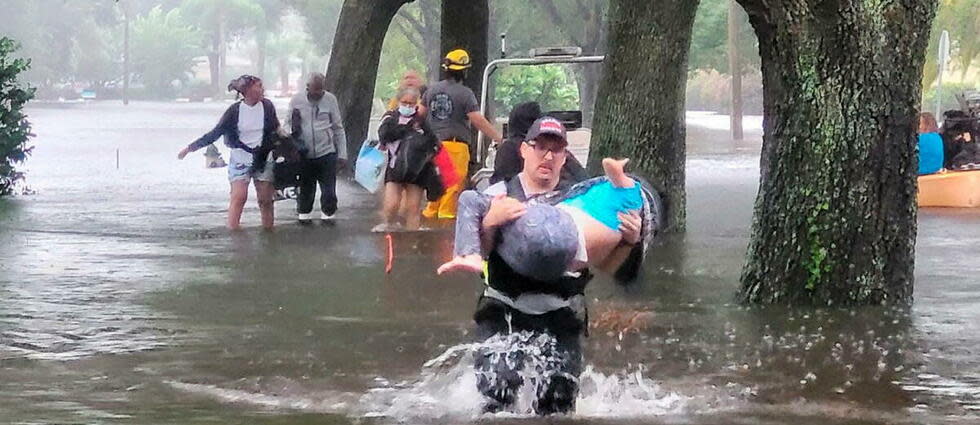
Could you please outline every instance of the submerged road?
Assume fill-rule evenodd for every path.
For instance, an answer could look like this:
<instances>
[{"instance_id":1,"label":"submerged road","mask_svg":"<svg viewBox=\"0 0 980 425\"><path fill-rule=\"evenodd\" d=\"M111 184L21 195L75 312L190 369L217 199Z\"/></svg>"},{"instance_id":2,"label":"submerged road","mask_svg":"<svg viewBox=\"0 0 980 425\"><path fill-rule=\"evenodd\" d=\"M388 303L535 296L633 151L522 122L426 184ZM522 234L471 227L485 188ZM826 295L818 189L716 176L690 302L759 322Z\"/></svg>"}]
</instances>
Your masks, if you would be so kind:
<instances>
[{"instance_id":1,"label":"submerged road","mask_svg":"<svg viewBox=\"0 0 980 425\"><path fill-rule=\"evenodd\" d=\"M471 275L435 276L435 268L451 254L451 229L437 224L432 232L394 235L395 260L392 274L384 274L384 236L368 232L376 220L376 200L345 180L340 186L341 207L335 225L298 226L290 200L277 203L277 230L260 232L253 194L244 216L245 231L233 235L223 228L228 192L225 170L207 170L199 153L177 162L177 149L209 129L225 106L214 104L92 104L31 107L37 148L27 164L28 184L37 193L0 202L0 423L200 424L211 423L289 424L358 423L458 423L478 421L479 401L465 357L479 281ZM694 133L688 167L688 233L669 238L652 252L641 284L625 289L602 277L588 288L594 327L586 343L586 365L576 422L644 423L845 424L977 423L980 419L980 294L977 260L980 256L980 210L920 210L914 306L909 311L884 309L747 309L732 303L744 257L758 177L757 151L718 155L725 133L702 127ZM530 421L504 416L488 419L501 423Z\"/></svg>"}]
</instances>

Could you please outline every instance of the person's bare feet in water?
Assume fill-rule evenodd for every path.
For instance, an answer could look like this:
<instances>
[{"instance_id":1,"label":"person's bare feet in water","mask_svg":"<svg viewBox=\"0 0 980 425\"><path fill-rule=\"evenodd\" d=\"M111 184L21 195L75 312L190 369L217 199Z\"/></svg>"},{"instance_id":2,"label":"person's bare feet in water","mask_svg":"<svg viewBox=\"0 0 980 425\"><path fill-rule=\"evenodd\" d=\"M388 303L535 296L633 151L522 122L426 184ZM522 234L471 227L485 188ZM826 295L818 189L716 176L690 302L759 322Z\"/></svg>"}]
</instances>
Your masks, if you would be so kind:
<instances>
[{"instance_id":1,"label":"person's bare feet in water","mask_svg":"<svg viewBox=\"0 0 980 425\"><path fill-rule=\"evenodd\" d=\"M450 261L440 266L437 270L437 274L441 275L447 272L460 271L476 273L481 273L483 270L483 258L478 254L470 254L472 255L460 256L456 256Z\"/></svg>"},{"instance_id":2,"label":"person's bare feet in water","mask_svg":"<svg viewBox=\"0 0 980 425\"><path fill-rule=\"evenodd\" d=\"M635 184L634 180L625 174L624 170L625 166L629 161L629 159L624 159L618 160L611 158L604 158L602 161L602 165L605 173L615 187L622 188L630 188Z\"/></svg>"}]
</instances>

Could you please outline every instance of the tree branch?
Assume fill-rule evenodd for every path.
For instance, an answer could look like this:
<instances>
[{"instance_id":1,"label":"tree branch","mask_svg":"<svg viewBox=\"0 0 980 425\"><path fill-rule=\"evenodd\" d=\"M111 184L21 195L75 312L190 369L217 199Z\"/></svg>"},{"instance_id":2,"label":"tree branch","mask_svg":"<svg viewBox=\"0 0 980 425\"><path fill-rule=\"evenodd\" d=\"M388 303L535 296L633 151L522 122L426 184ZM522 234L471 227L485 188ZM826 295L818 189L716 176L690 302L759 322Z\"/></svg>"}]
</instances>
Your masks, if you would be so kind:
<instances>
[{"instance_id":1,"label":"tree branch","mask_svg":"<svg viewBox=\"0 0 980 425\"><path fill-rule=\"evenodd\" d=\"M407 12L406 12L404 8L398 11L397 16L402 18L410 24L420 37L424 37L425 26L414 16Z\"/></svg>"},{"instance_id":2,"label":"tree branch","mask_svg":"<svg viewBox=\"0 0 980 425\"><path fill-rule=\"evenodd\" d=\"M580 40L569 32L565 21L553 0L545 0L538 3L549 17L553 25L566 35L571 43L577 46L581 45Z\"/></svg>"},{"instance_id":3,"label":"tree branch","mask_svg":"<svg viewBox=\"0 0 980 425\"><path fill-rule=\"evenodd\" d=\"M408 40L411 43L418 49L424 52L425 48L420 36L409 29L405 26L404 21L400 20L393 20L393 24L396 25L398 30L402 32Z\"/></svg>"}]
</instances>

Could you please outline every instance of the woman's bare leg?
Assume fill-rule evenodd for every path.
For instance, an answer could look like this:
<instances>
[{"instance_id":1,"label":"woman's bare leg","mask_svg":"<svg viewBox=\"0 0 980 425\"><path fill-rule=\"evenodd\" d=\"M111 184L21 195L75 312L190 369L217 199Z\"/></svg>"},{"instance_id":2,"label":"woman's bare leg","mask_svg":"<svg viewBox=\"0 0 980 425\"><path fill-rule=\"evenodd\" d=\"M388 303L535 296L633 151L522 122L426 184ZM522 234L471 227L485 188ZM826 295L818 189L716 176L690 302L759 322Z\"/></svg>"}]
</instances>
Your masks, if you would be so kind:
<instances>
[{"instance_id":1,"label":"woman's bare leg","mask_svg":"<svg viewBox=\"0 0 980 425\"><path fill-rule=\"evenodd\" d=\"M602 161L603 168L606 175L614 186L620 188L630 188L635 184L634 180L625 174L624 170L625 166L629 159L616 160L611 158L604 158Z\"/></svg>"},{"instance_id":2,"label":"woman's bare leg","mask_svg":"<svg viewBox=\"0 0 980 425\"><path fill-rule=\"evenodd\" d=\"M240 229L240 223L242 212L248 196L248 179L239 179L230 182L230 197L227 221L227 227L232 230L236 230Z\"/></svg>"},{"instance_id":3,"label":"woman's bare leg","mask_svg":"<svg viewBox=\"0 0 980 425\"><path fill-rule=\"evenodd\" d=\"M385 186L384 196L382 205L381 218L382 223L390 226L394 224L395 220L402 197L403 185L397 183L387 182Z\"/></svg>"},{"instance_id":4,"label":"woman's bare leg","mask_svg":"<svg viewBox=\"0 0 980 425\"><path fill-rule=\"evenodd\" d=\"M420 227L422 201L424 194L424 189L418 185L409 184L405 186L405 193L402 204L402 216L407 230L418 230Z\"/></svg>"},{"instance_id":5,"label":"woman's bare leg","mask_svg":"<svg viewBox=\"0 0 980 425\"><path fill-rule=\"evenodd\" d=\"M274 201L275 189L272 183L258 180L254 180L254 184L256 191L259 209L260 209L262 225L266 230L271 230L274 226Z\"/></svg>"}]
</instances>

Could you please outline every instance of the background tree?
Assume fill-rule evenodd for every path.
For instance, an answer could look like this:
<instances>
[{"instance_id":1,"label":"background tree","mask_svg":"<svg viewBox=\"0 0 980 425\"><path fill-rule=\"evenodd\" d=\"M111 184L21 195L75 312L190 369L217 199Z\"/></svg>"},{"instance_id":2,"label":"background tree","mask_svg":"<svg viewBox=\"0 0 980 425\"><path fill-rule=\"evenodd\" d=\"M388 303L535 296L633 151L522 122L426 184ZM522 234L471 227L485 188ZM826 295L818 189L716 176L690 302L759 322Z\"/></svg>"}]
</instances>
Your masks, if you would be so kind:
<instances>
[{"instance_id":1,"label":"background tree","mask_svg":"<svg viewBox=\"0 0 980 425\"><path fill-rule=\"evenodd\" d=\"M226 60L227 46L230 40L241 36L246 29L253 29L260 26L266 20L264 10L256 0L184 0L181 4L180 9L183 15L208 41L207 55L210 69L212 90L215 95L220 95L224 93Z\"/></svg>"},{"instance_id":2,"label":"background tree","mask_svg":"<svg viewBox=\"0 0 980 425\"><path fill-rule=\"evenodd\" d=\"M27 144L30 136L30 124L23 113L23 109L27 102L33 97L34 89L23 84L19 76L30 67L30 60L12 57L18 45L12 40L6 37L0 37L0 197L12 194L15 184L23 178L23 174L15 169L15 165L23 162L33 149Z\"/></svg>"},{"instance_id":3,"label":"background tree","mask_svg":"<svg viewBox=\"0 0 980 425\"><path fill-rule=\"evenodd\" d=\"M469 54L472 65L464 82L466 86L472 89L478 99L480 98L484 70L488 62L489 0L442 0L440 56L454 49L461 48L466 49Z\"/></svg>"},{"instance_id":4,"label":"background tree","mask_svg":"<svg viewBox=\"0 0 980 425\"><path fill-rule=\"evenodd\" d=\"M342 6L344 2L343 0L290 0L288 4L296 10L298 14L304 18L310 38L320 55L327 56L331 54L332 49Z\"/></svg>"},{"instance_id":5,"label":"background tree","mask_svg":"<svg viewBox=\"0 0 980 425\"><path fill-rule=\"evenodd\" d=\"M698 0L670 0L643 2L628 0L611 0L609 16L609 48L599 89L589 167L594 172L599 172L599 161L605 156L623 156L631 158L631 167L649 180L663 196L667 215L667 231L679 231L685 228L685 145L684 102L688 50Z\"/></svg>"},{"instance_id":6,"label":"background tree","mask_svg":"<svg viewBox=\"0 0 980 425\"><path fill-rule=\"evenodd\" d=\"M345 0L341 11L336 33L334 48L331 53L326 76L326 88L337 97L345 124L348 142L348 152L356 152L362 141L366 139L383 40L392 19L401 7L410 0Z\"/></svg>"},{"instance_id":7,"label":"background tree","mask_svg":"<svg viewBox=\"0 0 980 425\"><path fill-rule=\"evenodd\" d=\"M442 54L440 50L441 5L439 0L418 0L401 8L392 22L392 27L406 38L419 54L410 56L421 56L424 69L418 69L428 81L435 81L439 80ZM386 52L396 53L394 51L386 49Z\"/></svg>"},{"instance_id":8,"label":"background tree","mask_svg":"<svg viewBox=\"0 0 980 425\"><path fill-rule=\"evenodd\" d=\"M563 66L555 64L536 67L510 67L502 70L496 75L495 86L495 96L496 104L494 109L499 117L508 117L513 106L524 102L535 101L539 103L544 111L563 110L573 110L579 107L579 96L572 73L566 70Z\"/></svg>"},{"instance_id":9,"label":"background tree","mask_svg":"<svg viewBox=\"0 0 980 425\"><path fill-rule=\"evenodd\" d=\"M286 10L286 6L283 0L255 0L262 10L262 18L257 20L254 35L256 46L255 71L257 76L261 78L266 78L265 65L266 67L267 45L269 38L274 34L279 33L282 28L281 21Z\"/></svg>"},{"instance_id":10,"label":"background tree","mask_svg":"<svg viewBox=\"0 0 980 425\"><path fill-rule=\"evenodd\" d=\"M760 182L747 261L742 277L741 299L754 303L789 303L849 305L910 302L912 296L916 223L916 127L925 49L937 1L933 0L768 3L760 0L740 0L760 41L765 97L765 121Z\"/></svg>"},{"instance_id":11,"label":"background tree","mask_svg":"<svg viewBox=\"0 0 980 425\"><path fill-rule=\"evenodd\" d=\"M609 0L543 0L535 3L544 13L552 27L562 34L566 42L561 44L582 47L583 56L603 55L606 51L607 33L606 16ZM601 76L602 67L597 65L581 65L570 68L576 77L581 109L585 118L585 126L591 126L595 101Z\"/></svg>"},{"instance_id":12,"label":"background tree","mask_svg":"<svg viewBox=\"0 0 980 425\"><path fill-rule=\"evenodd\" d=\"M153 92L161 94L172 94L173 90L172 81L187 81L195 58L200 52L201 34L183 19L179 9L175 9L165 12L157 6L144 16L141 16L134 21L132 31L134 74Z\"/></svg>"}]
</instances>

